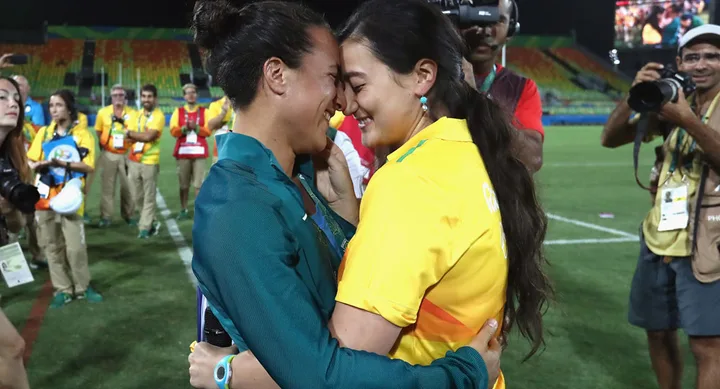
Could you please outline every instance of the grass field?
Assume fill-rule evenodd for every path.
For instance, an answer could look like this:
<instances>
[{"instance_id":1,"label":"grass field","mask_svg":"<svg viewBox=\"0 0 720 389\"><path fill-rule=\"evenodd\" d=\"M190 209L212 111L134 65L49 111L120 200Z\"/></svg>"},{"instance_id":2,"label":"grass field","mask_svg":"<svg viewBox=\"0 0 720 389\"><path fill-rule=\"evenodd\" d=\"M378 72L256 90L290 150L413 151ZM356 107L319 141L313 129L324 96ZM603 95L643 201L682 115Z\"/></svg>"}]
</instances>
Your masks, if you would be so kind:
<instances>
[{"instance_id":1,"label":"grass field","mask_svg":"<svg viewBox=\"0 0 720 389\"><path fill-rule=\"evenodd\" d=\"M630 147L607 151L599 146L599 127L551 127L546 129L545 164L537 180L543 203L551 218L546 253L552 265L549 271L557 290L556 300L546 316L547 348L524 364L520 363L528 348L524 340L515 337L503 357L502 365L510 388L656 388L647 354L644 332L627 324L626 315L629 287L638 252L637 229L649 206L649 195L634 184ZM59 310L48 310L45 314L27 366L32 387L62 389L93 388L100 389L189 388L187 368L188 345L195 336L195 295L183 257L187 262L188 254L180 255L177 244L191 243L191 221L177 222L178 234L170 235L165 217L173 217L180 207L170 136L164 136L159 190L171 213L159 217L164 222L161 234L147 241L136 240L137 231L121 223L118 204L113 227L103 230L88 228L86 232L94 284L107 300L102 304L90 305L84 302L74 302ZM35 283L11 289L0 286L3 309L20 331L38 325L38 316L32 307L47 280L47 272L37 270ZM646 181L653 153L650 146L643 149L640 177ZM97 218L99 183L97 179L89 203L90 215ZM694 369L688 365L685 382L688 388L694 381ZM614 219L599 218L601 212L614 213ZM686 361L693 361L688 351Z\"/></svg>"}]
</instances>

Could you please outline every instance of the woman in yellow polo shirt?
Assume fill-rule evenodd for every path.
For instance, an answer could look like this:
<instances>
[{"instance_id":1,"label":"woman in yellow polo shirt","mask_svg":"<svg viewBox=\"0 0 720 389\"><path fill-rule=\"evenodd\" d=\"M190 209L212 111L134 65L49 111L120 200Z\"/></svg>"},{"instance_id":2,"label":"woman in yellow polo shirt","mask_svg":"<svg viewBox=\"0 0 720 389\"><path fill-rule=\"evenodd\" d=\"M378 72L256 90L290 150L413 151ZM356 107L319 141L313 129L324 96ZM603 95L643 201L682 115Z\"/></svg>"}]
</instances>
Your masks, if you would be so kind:
<instances>
[{"instance_id":1,"label":"woman in yellow polo shirt","mask_svg":"<svg viewBox=\"0 0 720 389\"><path fill-rule=\"evenodd\" d=\"M79 121L73 93L67 90L60 90L51 95L49 105L52 122L38 131L28 152L31 167L37 174L36 183L42 199L36 205L36 215L40 232L45 240L45 247L52 284L56 292L50 306L56 308L61 307L74 299L85 299L90 302L100 302L103 298L89 285L90 278L83 220L83 204L66 210L51 206L51 200L60 194L68 183L77 177L83 186L86 175L93 172L96 148L95 137ZM60 216L60 224L56 223L56 216ZM80 187L75 196L80 196Z\"/></svg>"},{"instance_id":2,"label":"woman in yellow polo shirt","mask_svg":"<svg viewBox=\"0 0 720 389\"><path fill-rule=\"evenodd\" d=\"M537 199L534 184L528 169L514 155L510 145L515 129L497 104L465 83L462 68L464 44L449 20L435 7L422 0L400 1L370 0L359 7L340 32L342 68L355 93L358 109L354 114L363 132L363 142L370 147L389 146L396 149L370 182L362 202L357 233L349 244L340 272L336 307L330 324L337 336L347 347L358 348L425 365L466 344L490 317L506 323L501 334L505 336L514 324L532 342L531 356L543 345L542 311L552 287L542 268L546 263L542 250L547 221ZM494 387L504 388L502 374ZM508 28L506 23L495 28Z\"/></svg>"}]
</instances>

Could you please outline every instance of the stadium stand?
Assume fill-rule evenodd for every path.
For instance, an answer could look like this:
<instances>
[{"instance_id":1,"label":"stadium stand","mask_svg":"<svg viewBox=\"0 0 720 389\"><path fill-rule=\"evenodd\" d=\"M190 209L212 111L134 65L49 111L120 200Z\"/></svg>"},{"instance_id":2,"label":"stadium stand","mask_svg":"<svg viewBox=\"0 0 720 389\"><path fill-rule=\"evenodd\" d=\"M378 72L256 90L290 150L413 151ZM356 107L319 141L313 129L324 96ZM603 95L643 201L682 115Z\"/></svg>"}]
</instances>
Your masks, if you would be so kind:
<instances>
[{"instance_id":1,"label":"stadium stand","mask_svg":"<svg viewBox=\"0 0 720 389\"><path fill-rule=\"evenodd\" d=\"M139 73L141 85L150 81L158 87L160 108L168 115L182 102L180 91L183 84L192 80L193 65L188 47L190 36L186 30L139 28L84 27L55 26L48 29L49 39L45 45L0 45L0 52L11 52L29 54L31 59L28 64L16 68L12 71L24 74L33 81L32 97L41 102L60 85L78 91L76 75L80 71L84 42L95 42L94 59L92 65L95 76L90 97L78 99L92 112L102 105L102 88L99 74L105 70L106 98L111 85L122 82L126 89L133 90L137 88ZM546 116L591 116L606 115L614 108L616 97L629 89L629 79L575 45L571 38L546 36L517 36L507 48L507 66L519 73L535 80L542 96ZM213 98L200 101L206 103L223 96L223 91L210 81L208 93Z\"/></svg>"}]
</instances>

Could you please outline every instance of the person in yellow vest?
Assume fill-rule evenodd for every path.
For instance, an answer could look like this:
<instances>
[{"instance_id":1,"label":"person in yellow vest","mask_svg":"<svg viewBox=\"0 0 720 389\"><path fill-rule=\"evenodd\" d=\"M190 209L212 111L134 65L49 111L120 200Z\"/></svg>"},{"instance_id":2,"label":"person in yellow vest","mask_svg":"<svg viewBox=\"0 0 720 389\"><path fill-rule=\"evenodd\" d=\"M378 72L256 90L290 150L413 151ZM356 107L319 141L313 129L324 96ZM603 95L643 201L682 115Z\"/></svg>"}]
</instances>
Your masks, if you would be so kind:
<instances>
[{"instance_id":1,"label":"person in yellow vest","mask_svg":"<svg viewBox=\"0 0 720 389\"><path fill-rule=\"evenodd\" d=\"M99 227L106 227L110 225L113 213L116 184L119 179L120 185L121 207L121 214L123 218L129 225L133 226L137 224L133 214L134 207L127 175L127 153L130 142L125 136L129 120L135 111L126 105L126 93L122 86L116 85L111 88L112 105L103 108L98 111L95 127L102 151L100 156L102 168L101 198Z\"/></svg>"},{"instance_id":2,"label":"person in yellow vest","mask_svg":"<svg viewBox=\"0 0 720 389\"><path fill-rule=\"evenodd\" d=\"M159 172L160 152L160 139L165 123L165 117L163 113L157 106L157 88L153 85L144 85L141 90L141 99L143 110L136 112L129 121L126 136L131 142L128 166L130 186L134 197L134 204L140 208L139 233L138 238L146 239L159 232L160 223L156 218L156 202L157 180Z\"/></svg>"},{"instance_id":3,"label":"person in yellow vest","mask_svg":"<svg viewBox=\"0 0 720 389\"><path fill-rule=\"evenodd\" d=\"M628 321L646 332L650 360L660 388L681 388L683 380L683 352L680 348L678 331L681 327L689 338L689 345L697 365L697 389L717 388L720 381L720 267L717 243L720 238L720 217L717 206L717 174L720 168L720 105L720 25L708 24L692 29L679 40L676 62L679 70L691 76L696 88L693 94L686 97L681 87L675 100L659 106L656 112L649 112L647 118L633 117L630 96L622 100L611 114L601 136L602 147L613 148L633 143L639 130L644 127L646 142L661 135L664 140L658 163L657 187L652 206L641 224L638 259L630 290ZM657 63L648 63L637 74L633 84L658 82L665 66Z\"/></svg>"},{"instance_id":4,"label":"person in yellow vest","mask_svg":"<svg viewBox=\"0 0 720 389\"><path fill-rule=\"evenodd\" d=\"M195 188L196 197L204 179L206 168L206 161L208 157L208 144L206 138L211 135L208 125L208 116L207 111L204 107L197 105L197 87L192 84L185 84L183 88L183 93L186 104L182 107L176 108L172 115L170 123L171 135L177 139L173 155L177 161L177 169L179 180L179 189L181 208L178 219L182 220L189 218L189 213L187 208L190 184Z\"/></svg>"},{"instance_id":5,"label":"person in yellow vest","mask_svg":"<svg viewBox=\"0 0 720 389\"><path fill-rule=\"evenodd\" d=\"M94 170L96 143L94 138L87 128L80 125L73 93L67 90L60 90L51 95L49 107L52 118L51 124L39 130L28 152L30 167L36 171L36 185L41 197L36 206L36 216L40 233L44 237L51 281L56 292L50 307L59 308L75 299L85 299L91 302L101 302L103 297L90 286L90 276L84 226L82 218L84 205L81 189L87 174Z\"/></svg>"},{"instance_id":6,"label":"person in yellow vest","mask_svg":"<svg viewBox=\"0 0 720 389\"><path fill-rule=\"evenodd\" d=\"M208 122L208 127L211 132L213 132L215 137L222 135L228 132L234 121L235 114L230 101L226 95L224 97L210 104L208 111L208 116L210 119ZM218 143L216 137L215 146L213 149L213 158L212 160L213 164L217 162L218 158Z\"/></svg>"}]
</instances>

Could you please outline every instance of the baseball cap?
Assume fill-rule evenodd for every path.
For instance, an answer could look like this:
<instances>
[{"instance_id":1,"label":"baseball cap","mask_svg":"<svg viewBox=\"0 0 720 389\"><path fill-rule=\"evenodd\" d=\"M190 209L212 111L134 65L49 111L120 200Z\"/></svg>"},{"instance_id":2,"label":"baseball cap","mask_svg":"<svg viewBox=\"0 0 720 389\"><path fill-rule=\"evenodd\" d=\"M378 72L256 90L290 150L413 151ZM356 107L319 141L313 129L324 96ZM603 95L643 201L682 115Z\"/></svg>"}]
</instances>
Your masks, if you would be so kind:
<instances>
[{"instance_id":1,"label":"baseball cap","mask_svg":"<svg viewBox=\"0 0 720 389\"><path fill-rule=\"evenodd\" d=\"M707 24L700 26L696 27L690 30L680 39L678 49L678 53L686 46L694 40L700 37L713 36L719 40L720 40L720 26L713 24Z\"/></svg>"}]
</instances>

